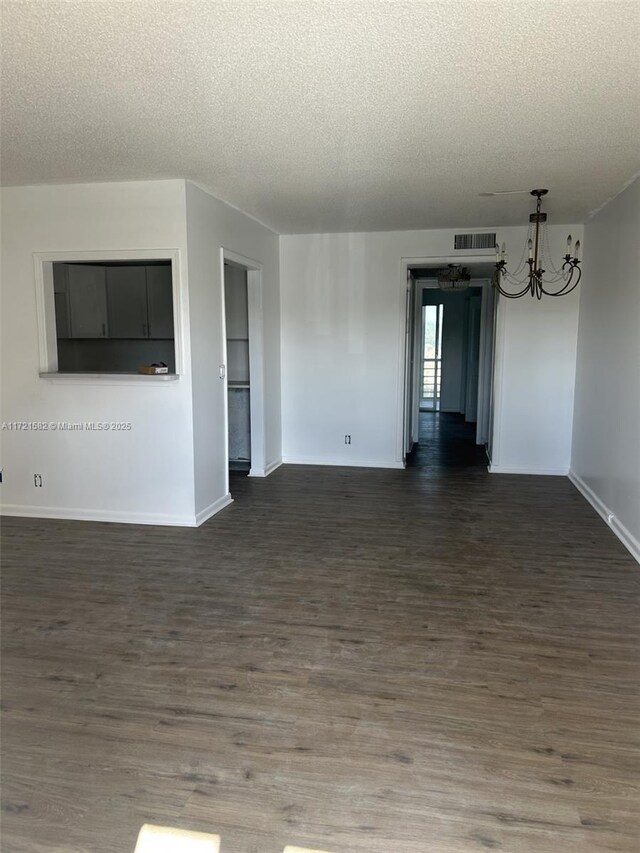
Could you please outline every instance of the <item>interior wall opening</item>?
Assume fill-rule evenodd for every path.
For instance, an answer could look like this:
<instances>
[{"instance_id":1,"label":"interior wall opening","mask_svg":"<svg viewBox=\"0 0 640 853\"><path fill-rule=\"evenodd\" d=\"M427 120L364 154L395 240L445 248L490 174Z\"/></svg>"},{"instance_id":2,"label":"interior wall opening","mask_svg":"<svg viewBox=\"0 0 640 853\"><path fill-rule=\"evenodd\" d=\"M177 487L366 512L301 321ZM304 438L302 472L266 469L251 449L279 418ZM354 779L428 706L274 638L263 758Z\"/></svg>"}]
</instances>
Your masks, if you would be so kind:
<instances>
[{"instance_id":1,"label":"interior wall opening","mask_svg":"<svg viewBox=\"0 0 640 853\"><path fill-rule=\"evenodd\" d=\"M232 478L266 477L265 414L265 361L262 268L260 263L223 248L220 257L222 277L222 295L224 306L224 369L221 373L224 377L225 446L226 452L227 492L231 492Z\"/></svg>"},{"instance_id":2,"label":"interior wall opening","mask_svg":"<svg viewBox=\"0 0 640 853\"><path fill-rule=\"evenodd\" d=\"M251 383L249 349L248 286L247 268L224 263L224 276L226 336L227 357L228 457L229 470L248 474L251 467L251 408L250 391Z\"/></svg>"},{"instance_id":3,"label":"interior wall opening","mask_svg":"<svg viewBox=\"0 0 640 853\"><path fill-rule=\"evenodd\" d=\"M41 376L89 375L100 380L119 375L152 375L156 378L176 380L183 371L180 296L179 253L174 250L155 250L150 253L134 250L103 250L97 251L34 253L38 326L39 372Z\"/></svg>"},{"instance_id":4,"label":"interior wall opening","mask_svg":"<svg viewBox=\"0 0 640 853\"><path fill-rule=\"evenodd\" d=\"M434 410L439 412L440 406L442 367L442 336L444 305L422 305L422 324L423 330L421 351L422 355L422 361L421 384L419 402L420 411Z\"/></svg>"},{"instance_id":5,"label":"interior wall opening","mask_svg":"<svg viewBox=\"0 0 640 853\"><path fill-rule=\"evenodd\" d=\"M408 466L427 467L474 465L484 468L490 453L495 302L489 279L491 268L490 263L475 263L469 266L469 282L454 288L441 281L443 264L409 267L407 326L407 374L405 384L405 458Z\"/></svg>"}]
</instances>

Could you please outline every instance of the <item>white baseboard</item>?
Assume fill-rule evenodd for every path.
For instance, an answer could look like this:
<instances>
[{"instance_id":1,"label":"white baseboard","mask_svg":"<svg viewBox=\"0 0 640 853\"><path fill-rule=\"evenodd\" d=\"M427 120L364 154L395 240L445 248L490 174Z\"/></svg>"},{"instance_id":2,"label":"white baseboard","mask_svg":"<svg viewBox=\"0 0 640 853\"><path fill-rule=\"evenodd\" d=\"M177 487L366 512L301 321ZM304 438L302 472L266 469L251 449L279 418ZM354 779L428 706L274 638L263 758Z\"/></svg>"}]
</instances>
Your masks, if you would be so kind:
<instances>
[{"instance_id":1,"label":"white baseboard","mask_svg":"<svg viewBox=\"0 0 640 853\"><path fill-rule=\"evenodd\" d=\"M283 461L281 457L269 463L266 467L264 476L268 476L270 474L282 465Z\"/></svg>"},{"instance_id":2,"label":"white baseboard","mask_svg":"<svg viewBox=\"0 0 640 853\"><path fill-rule=\"evenodd\" d=\"M283 464L282 458L279 458L265 466L264 468L251 468L249 472L248 476L253 477L263 478L268 476L279 467Z\"/></svg>"},{"instance_id":3,"label":"white baseboard","mask_svg":"<svg viewBox=\"0 0 640 853\"><path fill-rule=\"evenodd\" d=\"M283 464L326 466L389 469L404 469L404 463L396 461L391 462L373 461L349 461L342 459L320 458L283 457Z\"/></svg>"},{"instance_id":4,"label":"white baseboard","mask_svg":"<svg viewBox=\"0 0 640 853\"><path fill-rule=\"evenodd\" d=\"M592 506L628 550L635 559L640 563L640 542L619 520L615 515L579 475L572 471L569 471L569 479L583 496Z\"/></svg>"},{"instance_id":5,"label":"white baseboard","mask_svg":"<svg viewBox=\"0 0 640 853\"><path fill-rule=\"evenodd\" d=\"M155 513L126 512L107 510L95 510L75 508L33 506L5 504L0 507L0 514L7 516L102 522L149 525L194 527L198 525L195 516L184 516Z\"/></svg>"},{"instance_id":6,"label":"white baseboard","mask_svg":"<svg viewBox=\"0 0 640 853\"><path fill-rule=\"evenodd\" d=\"M230 492L212 503L204 509L196 514L195 521L195 525L199 526L233 502Z\"/></svg>"},{"instance_id":7,"label":"white baseboard","mask_svg":"<svg viewBox=\"0 0 640 853\"><path fill-rule=\"evenodd\" d=\"M566 476L570 473L568 468L548 469L534 469L496 465L490 464L488 468L489 473L506 474L531 475L554 476Z\"/></svg>"}]
</instances>

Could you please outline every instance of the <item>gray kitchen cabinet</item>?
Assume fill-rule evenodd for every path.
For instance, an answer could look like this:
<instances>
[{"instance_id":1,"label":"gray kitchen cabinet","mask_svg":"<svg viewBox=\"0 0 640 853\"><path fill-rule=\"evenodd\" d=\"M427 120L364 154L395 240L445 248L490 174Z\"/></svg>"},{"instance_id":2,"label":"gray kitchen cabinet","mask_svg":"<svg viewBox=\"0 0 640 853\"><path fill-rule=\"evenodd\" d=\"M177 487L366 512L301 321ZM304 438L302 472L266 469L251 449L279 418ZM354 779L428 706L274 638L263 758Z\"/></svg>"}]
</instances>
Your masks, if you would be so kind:
<instances>
[{"instance_id":1,"label":"gray kitchen cabinet","mask_svg":"<svg viewBox=\"0 0 640 853\"><path fill-rule=\"evenodd\" d=\"M58 263L53 263L54 298L57 339L68 339L70 335L69 305L67 281L67 270L66 265Z\"/></svg>"},{"instance_id":2,"label":"gray kitchen cabinet","mask_svg":"<svg viewBox=\"0 0 640 853\"><path fill-rule=\"evenodd\" d=\"M68 312L68 301L66 293L54 292L54 298L56 321L56 331L58 339L68 339L70 335Z\"/></svg>"},{"instance_id":3,"label":"gray kitchen cabinet","mask_svg":"<svg viewBox=\"0 0 640 853\"><path fill-rule=\"evenodd\" d=\"M123 265L106 267L106 283L109 329L109 337L130 339L143 338L149 337L149 322L147 314L147 291L145 267L140 265L134 265L128 266Z\"/></svg>"},{"instance_id":4,"label":"gray kitchen cabinet","mask_svg":"<svg viewBox=\"0 0 640 853\"><path fill-rule=\"evenodd\" d=\"M103 338L108 337L108 325L106 283L106 268L95 265L67 264L67 278L70 330L70 338Z\"/></svg>"},{"instance_id":5,"label":"gray kitchen cabinet","mask_svg":"<svg viewBox=\"0 0 640 853\"><path fill-rule=\"evenodd\" d=\"M113 264L98 262L87 264L56 262L53 266L54 295L57 337L61 339L103 338L129 340L174 340L172 272L170 264L137 263Z\"/></svg>"},{"instance_id":6,"label":"gray kitchen cabinet","mask_svg":"<svg viewBox=\"0 0 640 853\"><path fill-rule=\"evenodd\" d=\"M172 339L174 335L173 300L172 289L172 270L170 265L148 265L146 269L147 303L148 317L148 337L155 339Z\"/></svg>"}]
</instances>

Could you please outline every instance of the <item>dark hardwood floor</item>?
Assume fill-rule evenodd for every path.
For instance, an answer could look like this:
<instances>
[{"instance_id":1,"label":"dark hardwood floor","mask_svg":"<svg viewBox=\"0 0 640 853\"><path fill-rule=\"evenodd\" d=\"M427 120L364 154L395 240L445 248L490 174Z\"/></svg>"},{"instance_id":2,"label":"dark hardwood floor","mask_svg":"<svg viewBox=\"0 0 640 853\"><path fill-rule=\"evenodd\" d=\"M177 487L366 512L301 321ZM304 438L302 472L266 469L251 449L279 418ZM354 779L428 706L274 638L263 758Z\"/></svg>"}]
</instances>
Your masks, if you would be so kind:
<instances>
[{"instance_id":1,"label":"dark hardwood floor","mask_svg":"<svg viewBox=\"0 0 640 853\"><path fill-rule=\"evenodd\" d=\"M279 853L287 842L345 853L588 853L639 850L638 780L639 567L566 479L488 475L484 464L414 467L404 471L283 467L264 480L233 476L234 504L198 530L23 519L4 520L3 671L3 852L13 853L131 853L142 822L165 823L222 834L224 853Z\"/></svg>"},{"instance_id":2,"label":"dark hardwood floor","mask_svg":"<svg viewBox=\"0 0 640 853\"><path fill-rule=\"evenodd\" d=\"M434 470L468 469L474 468L483 469L486 473L487 457L484 448L475 443L476 423L466 423L462 414L421 411L419 415L419 441L407 459L407 467Z\"/></svg>"}]
</instances>

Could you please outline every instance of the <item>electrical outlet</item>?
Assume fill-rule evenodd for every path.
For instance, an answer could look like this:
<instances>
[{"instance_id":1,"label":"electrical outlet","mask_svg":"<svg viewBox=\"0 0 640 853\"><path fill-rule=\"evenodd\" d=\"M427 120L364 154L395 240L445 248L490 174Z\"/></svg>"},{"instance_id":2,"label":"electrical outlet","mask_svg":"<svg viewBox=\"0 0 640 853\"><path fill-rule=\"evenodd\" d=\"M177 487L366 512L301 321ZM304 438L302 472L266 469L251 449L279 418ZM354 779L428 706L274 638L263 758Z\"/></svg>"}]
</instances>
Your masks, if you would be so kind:
<instances>
[{"instance_id":1,"label":"electrical outlet","mask_svg":"<svg viewBox=\"0 0 640 853\"><path fill-rule=\"evenodd\" d=\"M351 443L351 435L347 434L345 434L345 445L350 445Z\"/></svg>"},{"instance_id":2,"label":"electrical outlet","mask_svg":"<svg viewBox=\"0 0 640 853\"><path fill-rule=\"evenodd\" d=\"M34 487L39 488L43 487L43 478L41 474L34 474Z\"/></svg>"}]
</instances>

